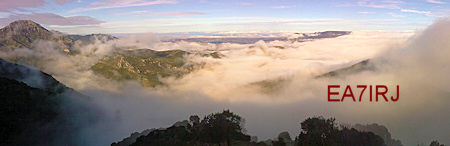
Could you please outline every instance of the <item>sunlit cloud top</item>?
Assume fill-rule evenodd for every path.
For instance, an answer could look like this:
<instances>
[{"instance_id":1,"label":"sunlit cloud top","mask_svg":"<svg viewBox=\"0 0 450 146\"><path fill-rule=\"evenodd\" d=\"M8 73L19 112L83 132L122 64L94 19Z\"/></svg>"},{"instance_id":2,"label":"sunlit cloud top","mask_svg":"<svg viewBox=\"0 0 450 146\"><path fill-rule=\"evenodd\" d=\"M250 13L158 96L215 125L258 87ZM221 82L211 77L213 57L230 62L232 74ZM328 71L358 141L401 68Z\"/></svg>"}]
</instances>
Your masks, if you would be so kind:
<instances>
[{"instance_id":1,"label":"sunlit cloud top","mask_svg":"<svg viewBox=\"0 0 450 146\"><path fill-rule=\"evenodd\" d=\"M279 1L273 0L220 1L216 0L31 0L1 0L0 5L0 26L5 26L14 20L25 19L33 20L48 28L57 30L67 33L81 34L96 33L136 33L153 32L157 33L180 32L222 32L226 31L235 32L272 32L295 31L350 30L413 30L422 29L437 18L448 16L450 12L449 2L445 0L422 0L412 1L390 0L356 0L334 1L328 0L322 1L306 0L302 1L294 0Z\"/></svg>"}]
</instances>

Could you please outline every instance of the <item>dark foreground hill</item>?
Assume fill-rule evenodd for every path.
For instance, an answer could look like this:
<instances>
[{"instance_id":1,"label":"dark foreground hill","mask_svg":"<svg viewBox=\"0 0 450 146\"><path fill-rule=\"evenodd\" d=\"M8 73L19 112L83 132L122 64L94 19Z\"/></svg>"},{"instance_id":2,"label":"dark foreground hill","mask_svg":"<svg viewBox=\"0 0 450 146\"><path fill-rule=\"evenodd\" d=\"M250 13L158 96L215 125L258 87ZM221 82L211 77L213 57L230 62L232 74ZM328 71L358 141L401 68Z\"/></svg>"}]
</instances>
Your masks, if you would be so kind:
<instances>
[{"instance_id":1,"label":"dark foreground hill","mask_svg":"<svg viewBox=\"0 0 450 146\"><path fill-rule=\"evenodd\" d=\"M94 112L93 107L89 101L90 97L84 95L62 84L49 75L40 71L23 66L8 62L4 60L0 59L0 118L0 145L77 145L76 141L77 131L81 129L83 124L87 121L95 122L95 118L99 112ZM73 118L80 117L80 119Z\"/></svg>"},{"instance_id":2,"label":"dark foreground hill","mask_svg":"<svg viewBox=\"0 0 450 146\"><path fill-rule=\"evenodd\" d=\"M0 58L0 76L7 78L16 80L22 82L23 82L32 87L39 88L46 91L51 92L57 93L68 92L73 92L76 94L80 94L75 92L74 91L74 90L66 86L55 79L50 75L46 73L39 70L30 68L25 66L9 62ZM80 96L82 96L81 93Z\"/></svg>"},{"instance_id":3,"label":"dark foreground hill","mask_svg":"<svg viewBox=\"0 0 450 146\"><path fill-rule=\"evenodd\" d=\"M40 89L31 87L24 83L11 79L0 77L0 93L1 97L0 104L0 126L0 145L32 144L41 143L45 143L44 141L40 141L40 139L46 139L47 133L41 133L41 128L55 120L60 113L58 110L59 98L54 92L45 91Z\"/></svg>"}]
</instances>

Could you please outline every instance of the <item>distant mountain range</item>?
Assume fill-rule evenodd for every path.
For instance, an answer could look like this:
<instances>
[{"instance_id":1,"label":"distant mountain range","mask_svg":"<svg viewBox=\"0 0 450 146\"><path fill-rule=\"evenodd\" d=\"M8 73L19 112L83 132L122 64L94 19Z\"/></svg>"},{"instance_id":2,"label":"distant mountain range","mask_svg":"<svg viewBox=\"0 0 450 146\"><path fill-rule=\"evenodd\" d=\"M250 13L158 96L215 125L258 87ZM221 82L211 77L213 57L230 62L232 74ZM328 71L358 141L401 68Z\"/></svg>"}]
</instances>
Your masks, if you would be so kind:
<instances>
[{"instance_id":1,"label":"distant mountain range","mask_svg":"<svg viewBox=\"0 0 450 146\"><path fill-rule=\"evenodd\" d=\"M90 122L95 122L95 117L101 115L93 113L88 101L92 99L76 91L59 82L50 75L39 70L7 61L9 58L0 59L0 117L0 145L67 145L71 140L75 140L72 134L80 128L77 120L69 121L68 116L79 117ZM159 78L172 77L180 77L194 70L196 66L186 64L185 56L193 53L180 50L160 51L134 48L130 49L118 48L113 54L102 59L90 68L96 74L119 81L128 80L135 80L148 87L165 86ZM34 42L41 40L57 42L59 47L57 49L66 55L74 55L78 53L73 47L75 43L89 43L98 38L106 40L114 40L119 38L107 34L77 35L66 35L56 31L49 31L38 24L28 20L19 20L12 23L4 28L0 29L0 47L11 49L24 48L35 49ZM316 77L319 78L327 78L344 76L367 70L376 70L370 60L366 60L349 67L336 70ZM396 145L401 143L391 138L390 134L384 126L378 125L356 125L352 127L360 131L372 132L381 137L387 145ZM153 140L160 134L164 134L165 130L147 130L140 133L135 133L121 142L114 144L123 145L128 145L135 142L140 136L142 140ZM258 86L268 93L274 92L284 85L290 79L270 79L249 84L252 86ZM304 35L295 39L310 39L336 37L347 34L351 32L333 32L329 31L312 35ZM214 53L198 54L200 55L219 59L224 56L215 51ZM67 100L76 99L78 104L65 105ZM50 143L57 139L57 143ZM174 125L175 128L180 126Z\"/></svg>"},{"instance_id":2,"label":"distant mountain range","mask_svg":"<svg viewBox=\"0 0 450 146\"><path fill-rule=\"evenodd\" d=\"M281 41L286 41L303 42L318 39L333 38L341 36L350 34L352 32L350 31L323 31L325 32L303 33L295 33L287 37L275 36L267 36L263 37L259 36L222 36L224 35L216 36L203 36L205 37L199 36L194 37L182 38L169 39L167 40L172 42L183 41L194 42L209 43L217 44L226 43L249 44L252 44L257 42L258 41L262 40L267 42L270 41L280 40Z\"/></svg>"},{"instance_id":3,"label":"distant mountain range","mask_svg":"<svg viewBox=\"0 0 450 146\"><path fill-rule=\"evenodd\" d=\"M113 54L102 59L90 68L95 73L102 76L119 81L130 80L139 81L143 86L154 87L164 85L160 78L173 77L180 77L192 71L196 67L192 65L186 65L185 55L192 54L201 55L207 57L220 58L224 56L217 52L210 53L188 52L181 50L157 51L144 48L131 47L125 48L117 47ZM96 40L109 41L119 39L116 37L105 34L77 35L66 35L60 32L54 30L50 31L41 26L41 25L29 20L20 20L11 23L0 30L0 50L6 48L14 49L18 48L39 49L34 45L41 40L56 42L57 46L56 49L67 55L75 55L79 53L73 46L77 43L81 45L85 45L91 43ZM292 36L288 38L264 38L262 39L275 39L297 41L304 41L312 39L332 38L352 33L347 31L324 31L326 32L306 33L296 33ZM261 91L265 93L270 93L275 91L286 84L282 84L290 80L285 79L272 79L248 84L251 86L257 86L261 87ZM218 41L217 38L202 38L188 39L183 41L192 41L216 43L233 41L235 39L242 41L236 43L252 43L263 38L240 38L224 38ZM39 58L3 58L9 61L18 62L30 62L35 65ZM321 76L333 76L337 72L331 72ZM361 70L351 67L346 70ZM275 48L284 49L282 46L274 46ZM201 67L201 63L197 66Z\"/></svg>"},{"instance_id":4,"label":"distant mountain range","mask_svg":"<svg viewBox=\"0 0 450 146\"><path fill-rule=\"evenodd\" d=\"M142 48L130 47L132 48L121 48L117 47L113 54L100 60L98 63L91 67L92 71L99 75L119 81L130 80L135 80L141 82L142 85L149 87L155 87L163 84L158 77L171 77L169 76L179 77L193 70L193 66L185 66L185 62L184 55L193 54L192 53L180 50L158 51ZM71 47L76 43L78 43L82 45L91 43L96 40L109 41L114 40L119 38L106 34L76 35L65 35L57 31L50 31L44 28L40 25L30 20L20 20L11 23L0 31L2 31L0 38L0 47L9 47L13 49L22 48L36 49L32 43L42 40L58 42L59 46L57 49L67 55L74 55L78 53L77 50ZM36 62L39 62L39 58L4 58L10 61L17 62L28 62L36 65ZM210 56L216 58L220 58L221 54L216 52L207 54L195 53L204 56Z\"/></svg>"}]
</instances>

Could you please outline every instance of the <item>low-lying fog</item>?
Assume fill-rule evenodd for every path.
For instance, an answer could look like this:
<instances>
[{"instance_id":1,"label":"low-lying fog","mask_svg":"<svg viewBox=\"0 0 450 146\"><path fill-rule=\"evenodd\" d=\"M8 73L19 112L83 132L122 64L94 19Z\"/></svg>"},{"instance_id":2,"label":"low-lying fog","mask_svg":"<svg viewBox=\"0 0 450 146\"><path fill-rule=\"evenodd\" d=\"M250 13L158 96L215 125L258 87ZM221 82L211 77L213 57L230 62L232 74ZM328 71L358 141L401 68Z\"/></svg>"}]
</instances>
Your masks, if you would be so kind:
<instances>
[{"instance_id":1,"label":"low-lying fog","mask_svg":"<svg viewBox=\"0 0 450 146\"><path fill-rule=\"evenodd\" d=\"M104 110L106 115L96 124L90 125L80 132L80 142L96 145L108 145L129 136L133 132L152 128L167 127L177 121L186 119L192 114L203 115L228 109L245 118L245 127L250 135L257 135L260 140L275 138L281 131L289 131L292 137L297 136L300 130L300 122L310 116L321 115L325 117L335 117L338 123L361 124L377 123L387 126L393 138L401 140L404 145L428 144L434 139L446 144L450 144L450 113L450 75L450 18L438 20L426 29L415 32L381 32L365 31L353 32L349 35L300 43L286 41L258 42L254 44L211 44L188 42L160 42L157 36L150 34L128 37L113 41L100 40L86 46L78 46L81 54L70 56L65 55L53 49L56 44L49 42L37 42L35 50L19 49L6 53L0 53L0 57L22 56L44 58L38 68L48 73L64 84L93 98L93 102ZM218 51L226 57L219 59L190 55L185 58L192 63L206 63L204 68L188 74L179 79L171 78L163 79L168 86L154 89L141 86L138 82L131 81L123 83L114 81L96 75L88 69L102 58L112 53L113 49L118 46L137 46L155 50L168 50L179 49L189 51ZM400 85L400 99L396 102L379 100L379 102L368 102L368 96L363 96L363 102L354 102L347 98L345 102L327 102L327 85L351 85L355 96L359 97L360 90L355 85L386 85L389 89L388 95L395 95L395 85ZM369 58L379 70L373 71L366 71L343 78L326 78L314 79L315 76L360 62ZM245 85L262 80L280 78L293 80L277 92L269 94L262 93L257 89Z\"/></svg>"}]
</instances>

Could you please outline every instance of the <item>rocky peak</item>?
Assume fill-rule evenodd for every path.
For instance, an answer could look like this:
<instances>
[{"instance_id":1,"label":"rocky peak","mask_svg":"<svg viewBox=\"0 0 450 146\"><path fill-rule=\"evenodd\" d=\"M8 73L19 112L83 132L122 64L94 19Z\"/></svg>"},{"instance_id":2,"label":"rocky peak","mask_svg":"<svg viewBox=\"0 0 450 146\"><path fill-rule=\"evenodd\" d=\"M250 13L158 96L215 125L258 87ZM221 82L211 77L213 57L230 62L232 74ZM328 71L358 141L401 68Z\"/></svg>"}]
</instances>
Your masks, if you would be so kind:
<instances>
[{"instance_id":1,"label":"rocky peak","mask_svg":"<svg viewBox=\"0 0 450 146\"><path fill-rule=\"evenodd\" d=\"M11 23L7 26L1 29L0 30L0 46L8 46L14 48L18 48L23 47L30 48L33 41L40 40L49 40L58 42L60 45L62 50L72 45L72 39L68 38L63 35L55 34L43 27L41 25L30 20L19 20Z\"/></svg>"},{"instance_id":2,"label":"rocky peak","mask_svg":"<svg viewBox=\"0 0 450 146\"><path fill-rule=\"evenodd\" d=\"M45 36L51 35L51 32L46 29L39 24L34 22L30 20L19 20L17 21L11 22L10 24L2 29L1 30L3 36L20 35L47 35Z\"/></svg>"}]
</instances>

